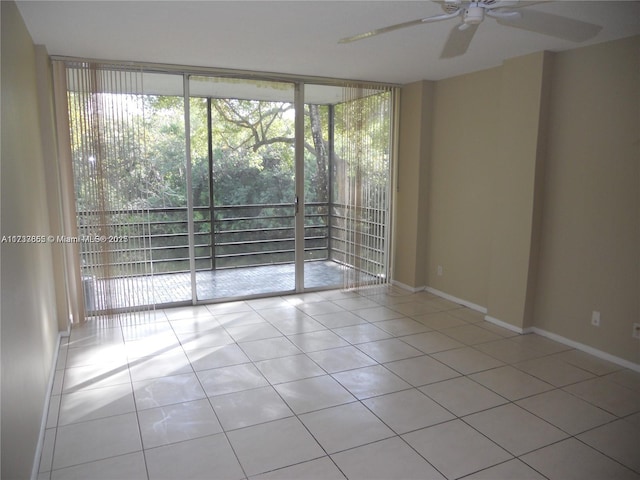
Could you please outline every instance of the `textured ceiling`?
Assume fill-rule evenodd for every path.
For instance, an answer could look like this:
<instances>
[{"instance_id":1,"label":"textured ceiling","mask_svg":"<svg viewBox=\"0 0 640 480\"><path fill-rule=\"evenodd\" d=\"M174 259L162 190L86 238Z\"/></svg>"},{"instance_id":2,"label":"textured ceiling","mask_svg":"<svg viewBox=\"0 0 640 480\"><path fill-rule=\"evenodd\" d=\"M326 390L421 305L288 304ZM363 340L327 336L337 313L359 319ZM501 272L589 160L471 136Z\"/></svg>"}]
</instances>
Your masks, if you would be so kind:
<instances>
[{"instance_id":1,"label":"textured ceiling","mask_svg":"<svg viewBox=\"0 0 640 480\"><path fill-rule=\"evenodd\" d=\"M506 59L542 50L560 51L629 36L640 33L640 1L574 1L540 2L523 8L561 15L604 26L598 36L584 43L576 43L500 25L488 17L480 26L465 56L444 60L438 58L449 32L461 19L419 25L348 44L337 44L341 38L384 26L442 13L440 5L429 0L411 1L243 1L49 1L17 1L34 43L46 45L50 54L55 55L225 68L374 81L402 84L424 79L436 80L500 65Z\"/></svg>"}]
</instances>

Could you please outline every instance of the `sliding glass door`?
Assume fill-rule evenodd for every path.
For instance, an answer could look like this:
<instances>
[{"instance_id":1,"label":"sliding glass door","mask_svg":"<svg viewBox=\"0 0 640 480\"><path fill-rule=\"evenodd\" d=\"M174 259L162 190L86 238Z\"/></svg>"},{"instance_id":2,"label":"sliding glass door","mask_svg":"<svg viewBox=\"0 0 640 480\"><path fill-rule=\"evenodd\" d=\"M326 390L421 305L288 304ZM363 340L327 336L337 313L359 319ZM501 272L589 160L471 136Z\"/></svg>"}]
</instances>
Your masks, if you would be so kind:
<instances>
[{"instance_id":1,"label":"sliding glass door","mask_svg":"<svg viewBox=\"0 0 640 480\"><path fill-rule=\"evenodd\" d=\"M82 277L88 313L162 305L198 303L385 282L388 272L392 98L389 90L356 88L291 81L261 80L139 70L135 76L127 76L128 66L76 64L67 66L72 145L76 188L78 229L86 238L106 231L127 239L126 244L82 245ZM127 116L110 117L106 102L127 109Z\"/></svg>"},{"instance_id":2,"label":"sliding glass door","mask_svg":"<svg viewBox=\"0 0 640 480\"><path fill-rule=\"evenodd\" d=\"M195 286L197 300L202 301L296 291L295 236L297 207L296 176L295 84L291 83L191 76L189 84L191 148L191 185L193 204L193 222L196 260L209 259L208 263L196 263ZM210 244L206 245L196 239L203 233L210 233Z\"/></svg>"}]
</instances>

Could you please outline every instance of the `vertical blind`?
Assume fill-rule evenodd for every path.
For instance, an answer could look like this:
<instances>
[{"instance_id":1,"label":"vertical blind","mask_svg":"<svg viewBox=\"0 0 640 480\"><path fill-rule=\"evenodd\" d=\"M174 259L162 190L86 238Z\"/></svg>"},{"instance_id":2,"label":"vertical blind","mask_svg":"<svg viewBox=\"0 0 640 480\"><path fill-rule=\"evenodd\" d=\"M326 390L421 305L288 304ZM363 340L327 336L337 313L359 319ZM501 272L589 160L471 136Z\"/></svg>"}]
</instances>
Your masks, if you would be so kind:
<instances>
[{"instance_id":1,"label":"vertical blind","mask_svg":"<svg viewBox=\"0 0 640 480\"><path fill-rule=\"evenodd\" d=\"M337 153L342 159L337 164L341 195L344 203L345 230L344 263L344 288L351 289L367 285L383 284L387 282L389 266L389 221L391 176L392 122L392 90L387 88L376 88L354 85L343 88L343 102L337 110L342 125L342 138L338 140Z\"/></svg>"},{"instance_id":2,"label":"vertical blind","mask_svg":"<svg viewBox=\"0 0 640 480\"><path fill-rule=\"evenodd\" d=\"M141 71L86 63L67 64L66 73L70 134L76 203L76 214L81 260L82 281L86 315L108 318L125 316L135 310L153 308L153 281L151 263L150 226L144 174L146 158L145 139L145 99Z\"/></svg>"}]
</instances>

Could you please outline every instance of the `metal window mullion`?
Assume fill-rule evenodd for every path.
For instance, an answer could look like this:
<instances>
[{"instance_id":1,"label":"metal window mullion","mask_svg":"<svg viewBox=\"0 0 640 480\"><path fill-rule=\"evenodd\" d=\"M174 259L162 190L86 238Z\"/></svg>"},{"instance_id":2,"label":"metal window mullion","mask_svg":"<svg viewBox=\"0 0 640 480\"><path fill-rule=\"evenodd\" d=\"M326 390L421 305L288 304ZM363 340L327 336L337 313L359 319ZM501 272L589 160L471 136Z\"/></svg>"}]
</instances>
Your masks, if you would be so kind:
<instances>
[{"instance_id":1,"label":"metal window mullion","mask_svg":"<svg viewBox=\"0 0 640 480\"><path fill-rule=\"evenodd\" d=\"M196 305L197 299L197 292L195 262L195 245L193 205L192 170L191 159L190 104L189 75L184 73L183 78L184 112L185 130L185 163L187 210L187 219L189 247L189 258L191 281L192 304Z\"/></svg>"},{"instance_id":2,"label":"metal window mullion","mask_svg":"<svg viewBox=\"0 0 640 480\"><path fill-rule=\"evenodd\" d=\"M207 132L208 154L209 191L210 224L211 259L212 270L216 270L215 228L215 211L213 171L213 139L212 128L213 124L212 113L212 98L207 96Z\"/></svg>"},{"instance_id":3,"label":"metal window mullion","mask_svg":"<svg viewBox=\"0 0 640 480\"><path fill-rule=\"evenodd\" d=\"M295 84L294 96L295 120L295 190L297 210L295 220L295 288L296 292L302 292L304 289L304 225L305 221L304 216L305 209L304 200L304 114L304 85L301 81Z\"/></svg>"}]
</instances>

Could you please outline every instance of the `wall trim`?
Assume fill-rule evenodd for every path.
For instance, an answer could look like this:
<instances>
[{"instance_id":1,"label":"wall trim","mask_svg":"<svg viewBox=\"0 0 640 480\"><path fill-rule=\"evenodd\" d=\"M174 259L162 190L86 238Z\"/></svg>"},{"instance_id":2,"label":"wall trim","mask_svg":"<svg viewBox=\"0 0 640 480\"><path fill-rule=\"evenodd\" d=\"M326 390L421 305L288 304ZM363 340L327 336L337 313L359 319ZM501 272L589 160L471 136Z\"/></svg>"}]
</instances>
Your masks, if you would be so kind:
<instances>
[{"instance_id":1,"label":"wall trim","mask_svg":"<svg viewBox=\"0 0 640 480\"><path fill-rule=\"evenodd\" d=\"M454 296L441 291L431 287L427 287L423 288L428 292L453 302L464 306L480 313L487 314L487 308L468 301Z\"/></svg>"},{"instance_id":2,"label":"wall trim","mask_svg":"<svg viewBox=\"0 0 640 480\"><path fill-rule=\"evenodd\" d=\"M607 361L640 373L640 364L632 362L587 345L581 343L551 332L535 327L531 327L530 331L553 340L589 354Z\"/></svg>"},{"instance_id":3,"label":"wall trim","mask_svg":"<svg viewBox=\"0 0 640 480\"><path fill-rule=\"evenodd\" d=\"M420 292L425 290L426 288L425 286L413 287L410 286L396 280L391 280L391 284L400 288L411 292L414 293Z\"/></svg>"},{"instance_id":4,"label":"wall trim","mask_svg":"<svg viewBox=\"0 0 640 480\"><path fill-rule=\"evenodd\" d=\"M485 315L485 320L491 323L519 334L523 334L532 333L532 329L530 328L522 329L524 328L517 327L507 322L498 319L489 315Z\"/></svg>"},{"instance_id":5,"label":"wall trim","mask_svg":"<svg viewBox=\"0 0 640 480\"><path fill-rule=\"evenodd\" d=\"M39 471L41 456L43 451L45 435L50 405L53 387L57 370L60 348L63 338L66 338L70 336L69 326L66 331L59 331L57 338L57 342L54 351L52 362L52 366L47 386L47 390L44 403L42 418L38 440L34 457L31 476L31 480L37 480L39 475Z\"/></svg>"}]
</instances>

